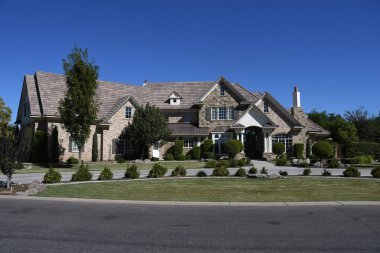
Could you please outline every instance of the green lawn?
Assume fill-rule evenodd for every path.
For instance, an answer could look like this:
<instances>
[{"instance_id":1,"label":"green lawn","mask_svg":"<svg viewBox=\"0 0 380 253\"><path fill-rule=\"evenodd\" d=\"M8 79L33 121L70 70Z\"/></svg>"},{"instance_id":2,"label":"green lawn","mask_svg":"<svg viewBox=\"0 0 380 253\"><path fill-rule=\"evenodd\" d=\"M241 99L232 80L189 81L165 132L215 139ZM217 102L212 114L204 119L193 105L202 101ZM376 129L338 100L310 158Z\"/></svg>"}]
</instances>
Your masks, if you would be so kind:
<instances>
[{"instance_id":1,"label":"green lawn","mask_svg":"<svg viewBox=\"0 0 380 253\"><path fill-rule=\"evenodd\" d=\"M203 168L205 164L204 162L192 161L160 161L158 162L153 162L150 164L137 164L139 170L147 169L148 170L152 168L154 163L159 163L166 166L169 169L173 169L179 165L181 165L187 169L193 168L195 169L199 168ZM126 170L127 166L133 165L131 163L96 163L92 164L88 164L91 171L100 171L106 166L112 170ZM33 164L31 169L25 170L16 170L16 174L39 173L45 173L49 170L46 167L35 164ZM75 171L78 166L77 164L76 167L70 168L54 168L62 172L71 172Z\"/></svg>"},{"instance_id":2,"label":"green lawn","mask_svg":"<svg viewBox=\"0 0 380 253\"><path fill-rule=\"evenodd\" d=\"M374 200L380 201L380 180L372 179L336 179L328 178L324 179L316 178L260 179L234 178L204 178L200 179L172 179L150 180L128 181L120 181L97 183L62 185L54 185L48 186L46 190L37 194L37 196L106 199L139 200L160 200L183 201L225 201L236 202L257 201L261 202L270 201L355 201Z\"/></svg>"}]
</instances>

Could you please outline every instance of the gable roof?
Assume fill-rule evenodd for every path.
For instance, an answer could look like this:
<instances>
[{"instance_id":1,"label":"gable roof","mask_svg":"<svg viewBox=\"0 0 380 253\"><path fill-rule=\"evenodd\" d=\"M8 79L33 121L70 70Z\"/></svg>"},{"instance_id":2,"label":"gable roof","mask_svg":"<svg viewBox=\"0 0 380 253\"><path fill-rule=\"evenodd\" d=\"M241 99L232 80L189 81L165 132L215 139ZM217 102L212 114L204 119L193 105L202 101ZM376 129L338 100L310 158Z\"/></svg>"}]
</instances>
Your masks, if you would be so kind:
<instances>
[{"instance_id":1,"label":"gable roof","mask_svg":"<svg viewBox=\"0 0 380 253\"><path fill-rule=\"evenodd\" d=\"M183 98L175 91L173 91L168 97L168 99L171 98Z\"/></svg>"},{"instance_id":2,"label":"gable roof","mask_svg":"<svg viewBox=\"0 0 380 253\"><path fill-rule=\"evenodd\" d=\"M247 100L231 83L223 77L221 77L211 86L210 86L208 90L204 93L197 99L196 103L199 104L203 103L204 100L211 92L216 86L221 84L222 83L229 89L231 90L234 95L236 95L239 100L238 102L245 101Z\"/></svg>"},{"instance_id":3,"label":"gable roof","mask_svg":"<svg viewBox=\"0 0 380 253\"><path fill-rule=\"evenodd\" d=\"M323 128L308 118L307 119L308 121L307 130L310 134L311 133L322 135L329 135L330 133L329 131Z\"/></svg>"},{"instance_id":4,"label":"gable roof","mask_svg":"<svg viewBox=\"0 0 380 253\"><path fill-rule=\"evenodd\" d=\"M110 110L104 117L101 122L101 124L109 124L108 120L124 105L129 101L131 101L135 106L139 106L139 105L135 99L131 96L125 96L117 99L113 105Z\"/></svg>"}]
</instances>

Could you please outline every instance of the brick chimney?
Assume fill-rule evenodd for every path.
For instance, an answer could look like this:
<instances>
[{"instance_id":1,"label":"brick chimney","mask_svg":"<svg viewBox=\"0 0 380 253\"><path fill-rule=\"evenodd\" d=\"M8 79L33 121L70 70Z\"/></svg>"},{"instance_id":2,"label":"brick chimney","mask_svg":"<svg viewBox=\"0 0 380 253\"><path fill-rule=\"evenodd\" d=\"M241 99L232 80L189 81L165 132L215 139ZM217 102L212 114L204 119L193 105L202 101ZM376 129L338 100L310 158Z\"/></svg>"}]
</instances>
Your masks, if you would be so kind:
<instances>
[{"instance_id":1,"label":"brick chimney","mask_svg":"<svg viewBox=\"0 0 380 253\"><path fill-rule=\"evenodd\" d=\"M143 86L146 86L148 82L149 81L145 80L144 79Z\"/></svg>"}]
</instances>

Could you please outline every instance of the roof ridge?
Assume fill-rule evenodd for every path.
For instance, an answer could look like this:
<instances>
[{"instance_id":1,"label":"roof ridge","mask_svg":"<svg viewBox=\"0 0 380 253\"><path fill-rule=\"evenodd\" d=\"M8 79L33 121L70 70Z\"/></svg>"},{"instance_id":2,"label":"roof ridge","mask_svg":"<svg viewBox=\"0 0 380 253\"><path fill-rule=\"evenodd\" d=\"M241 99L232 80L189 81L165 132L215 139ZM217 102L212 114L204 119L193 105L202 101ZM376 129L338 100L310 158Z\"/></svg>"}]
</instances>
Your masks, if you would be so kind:
<instances>
[{"instance_id":1,"label":"roof ridge","mask_svg":"<svg viewBox=\"0 0 380 253\"><path fill-rule=\"evenodd\" d=\"M162 84L171 83L176 84L185 83L183 84L188 83L215 83L212 81L190 81L186 82L186 81L177 82L173 82L167 81L169 82L157 82L151 83L153 82L148 82L147 85L158 84Z\"/></svg>"},{"instance_id":2,"label":"roof ridge","mask_svg":"<svg viewBox=\"0 0 380 253\"><path fill-rule=\"evenodd\" d=\"M259 97L247 89L239 83L232 83L238 85L240 86L238 87L240 87L252 95L258 99L259 99Z\"/></svg>"}]
</instances>

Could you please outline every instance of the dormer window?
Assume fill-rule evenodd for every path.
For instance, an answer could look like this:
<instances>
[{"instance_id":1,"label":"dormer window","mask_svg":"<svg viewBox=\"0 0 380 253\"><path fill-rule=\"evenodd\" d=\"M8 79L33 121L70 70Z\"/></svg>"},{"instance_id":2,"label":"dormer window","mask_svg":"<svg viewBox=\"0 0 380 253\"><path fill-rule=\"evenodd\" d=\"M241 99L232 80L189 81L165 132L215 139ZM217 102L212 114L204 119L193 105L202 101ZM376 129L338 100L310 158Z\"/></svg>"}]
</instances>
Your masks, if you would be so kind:
<instances>
[{"instance_id":1,"label":"dormer window","mask_svg":"<svg viewBox=\"0 0 380 253\"><path fill-rule=\"evenodd\" d=\"M220 94L218 95L223 96L225 95L225 90L223 86L220 86Z\"/></svg>"},{"instance_id":2,"label":"dormer window","mask_svg":"<svg viewBox=\"0 0 380 253\"><path fill-rule=\"evenodd\" d=\"M127 119L131 119L132 117L132 107L125 107L125 118Z\"/></svg>"},{"instance_id":3,"label":"dormer window","mask_svg":"<svg viewBox=\"0 0 380 253\"><path fill-rule=\"evenodd\" d=\"M169 97L169 104L172 105L180 105L182 97L176 92L174 90Z\"/></svg>"}]
</instances>

